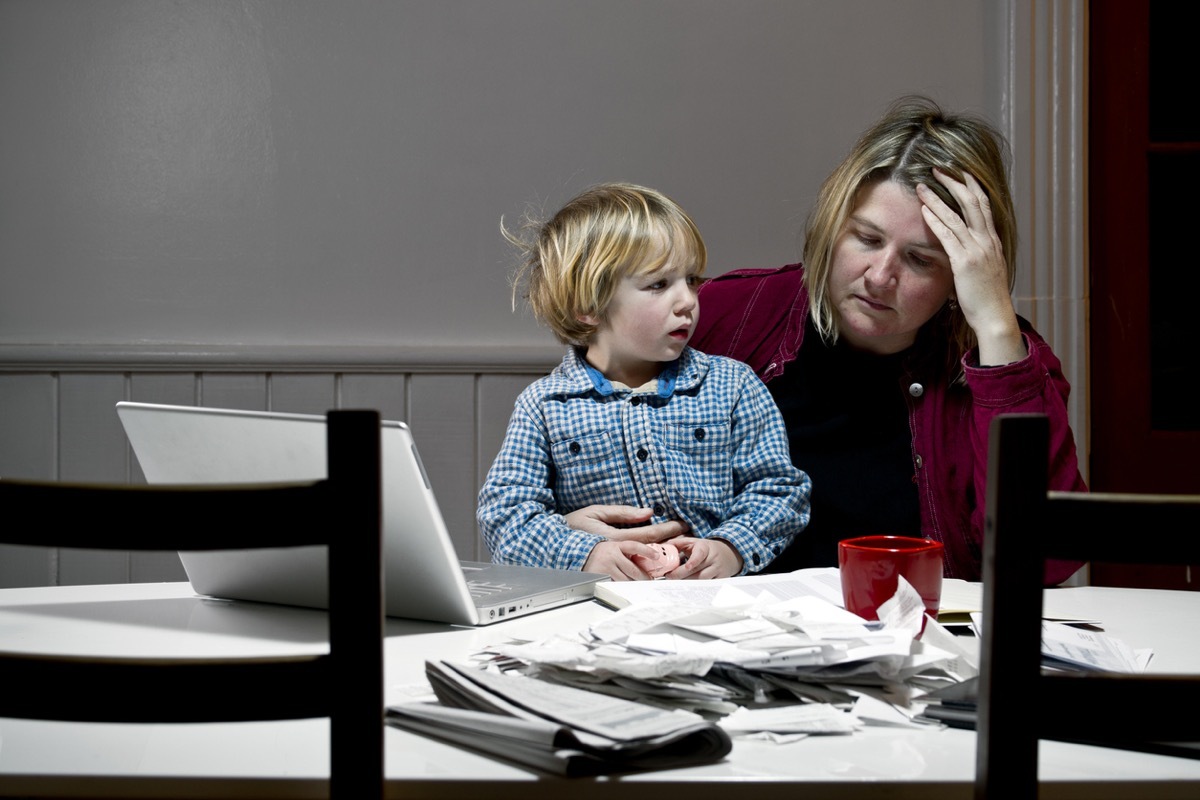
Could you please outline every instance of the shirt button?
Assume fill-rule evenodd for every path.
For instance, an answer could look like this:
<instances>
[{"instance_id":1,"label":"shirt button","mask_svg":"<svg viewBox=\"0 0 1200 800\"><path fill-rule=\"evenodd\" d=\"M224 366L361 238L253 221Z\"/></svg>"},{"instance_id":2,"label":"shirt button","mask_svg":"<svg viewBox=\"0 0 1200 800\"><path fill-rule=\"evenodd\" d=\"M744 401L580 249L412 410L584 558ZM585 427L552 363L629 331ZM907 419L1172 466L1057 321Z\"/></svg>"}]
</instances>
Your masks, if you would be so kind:
<instances>
[{"instance_id":1,"label":"shirt button","mask_svg":"<svg viewBox=\"0 0 1200 800\"><path fill-rule=\"evenodd\" d=\"M573 454L577 454L581 452L581 447L578 442L572 441L568 447L569 451Z\"/></svg>"},{"instance_id":2,"label":"shirt button","mask_svg":"<svg viewBox=\"0 0 1200 800\"><path fill-rule=\"evenodd\" d=\"M923 460L920 454L917 454L915 460L916 467L918 470L922 468Z\"/></svg>"},{"instance_id":3,"label":"shirt button","mask_svg":"<svg viewBox=\"0 0 1200 800\"><path fill-rule=\"evenodd\" d=\"M760 558L759 554L756 553L752 555L752 560L755 566L758 566L760 562Z\"/></svg>"},{"instance_id":4,"label":"shirt button","mask_svg":"<svg viewBox=\"0 0 1200 800\"><path fill-rule=\"evenodd\" d=\"M648 457L648 451L644 448L639 448L636 453L636 457L641 461L646 461Z\"/></svg>"},{"instance_id":5,"label":"shirt button","mask_svg":"<svg viewBox=\"0 0 1200 800\"><path fill-rule=\"evenodd\" d=\"M699 441L703 441L706 435L706 430L702 428L697 428L694 432L695 439Z\"/></svg>"},{"instance_id":6,"label":"shirt button","mask_svg":"<svg viewBox=\"0 0 1200 800\"><path fill-rule=\"evenodd\" d=\"M637 397L633 397L630 401L632 406L637 406L641 404L641 398Z\"/></svg>"},{"instance_id":7,"label":"shirt button","mask_svg":"<svg viewBox=\"0 0 1200 800\"><path fill-rule=\"evenodd\" d=\"M910 395L915 398L918 398L922 396L924 392L924 387L920 383L914 382L909 386L908 390Z\"/></svg>"},{"instance_id":8,"label":"shirt button","mask_svg":"<svg viewBox=\"0 0 1200 800\"><path fill-rule=\"evenodd\" d=\"M655 504L653 507L653 512L655 516L663 516L665 508L660 504Z\"/></svg>"}]
</instances>

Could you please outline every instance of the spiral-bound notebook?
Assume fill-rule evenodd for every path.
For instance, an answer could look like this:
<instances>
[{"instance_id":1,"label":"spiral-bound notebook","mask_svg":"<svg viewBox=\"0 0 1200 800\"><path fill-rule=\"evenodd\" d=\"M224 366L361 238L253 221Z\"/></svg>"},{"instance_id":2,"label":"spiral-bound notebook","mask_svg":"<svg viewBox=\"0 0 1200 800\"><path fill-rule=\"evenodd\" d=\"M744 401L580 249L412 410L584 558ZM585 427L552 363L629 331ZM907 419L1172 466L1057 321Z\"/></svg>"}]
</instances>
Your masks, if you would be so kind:
<instances>
[{"instance_id":1,"label":"spiral-bound notebook","mask_svg":"<svg viewBox=\"0 0 1200 800\"><path fill-rule=\"evenodd\" d=\"M401 422L383 421L382 428L385 604L387 615L467 625L482 625L591 598L595 583L607 576L581 572L459 561L408 426ZM326 437L324 416L119 402L116 409L147 481L152 484L249 483L316 480L326 476ZM327 606L326 550L322 547L181 553L180 557L194 590L203 595L323 608Z\"/></svg>"}]
</instances>

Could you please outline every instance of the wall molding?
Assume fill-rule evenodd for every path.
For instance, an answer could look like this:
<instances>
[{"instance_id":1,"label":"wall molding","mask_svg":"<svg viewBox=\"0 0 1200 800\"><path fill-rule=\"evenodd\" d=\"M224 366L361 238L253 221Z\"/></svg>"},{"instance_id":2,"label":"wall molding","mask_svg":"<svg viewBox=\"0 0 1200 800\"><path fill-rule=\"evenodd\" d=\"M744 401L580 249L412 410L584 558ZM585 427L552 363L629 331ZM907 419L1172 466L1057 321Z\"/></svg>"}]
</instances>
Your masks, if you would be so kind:
<instances>
[{"instance_id":1,"label":"wall molding","mask_svg":"<svg viewBox=\"0 0 1200 800\"><path fill-rule=\"evenodd\" d=\"M1012 147L1012 189L1018 217L1018 272L1014 295L1015 307L1046 337L1063 363L1064 373L1072 387L1069 409L1084 478L1088 477L1090 429L1089 298L1087 255L1087 6L1085 0L1004 0L991 5L994 56L990 92L997 123Z\"/></svg>"},{"instance_id":2,"label":"wall molding","mask_svg":"<svg viewBox=\"0 0 1200 800\"><path fill-rule=\"evenodd\" d=\"M499 374L547 372L561 361L563 349L556 346L435 345L381 346L259 345L164 345L94 344L0 345L0 372L89 372L106 371L202 372L269 372L326 373L332 372L387 373Z\"/></svg>"}]
</instances>

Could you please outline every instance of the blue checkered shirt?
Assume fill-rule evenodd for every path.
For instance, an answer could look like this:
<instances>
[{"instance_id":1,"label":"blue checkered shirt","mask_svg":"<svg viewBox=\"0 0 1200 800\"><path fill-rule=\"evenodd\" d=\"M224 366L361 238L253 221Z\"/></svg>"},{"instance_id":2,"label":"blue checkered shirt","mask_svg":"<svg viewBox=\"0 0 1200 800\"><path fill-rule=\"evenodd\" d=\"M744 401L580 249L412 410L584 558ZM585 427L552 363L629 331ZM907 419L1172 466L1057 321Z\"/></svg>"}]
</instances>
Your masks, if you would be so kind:
<instances>
[{"instance_id":1,"label":"blue checkered shirt","mask_svg":"<svg viewBox=\"0 0 1200 800\"><path fill-rule=\"evenodd\" d=\"M766 387L744 363L687 349L659 375L657 392L615 389L572 348L551 374L531 384L517 399L504 442L479 495L477 521L495 562L581 570L592 549L604 537L570 529L563 515L593 504L620 504L653 509L652 524L678 518L689 526L693 537L726 539L742 557L743 574L757 572L784 550L808 522L811 481L791 463L784 423Z\"/></svg>"}]
</instances>

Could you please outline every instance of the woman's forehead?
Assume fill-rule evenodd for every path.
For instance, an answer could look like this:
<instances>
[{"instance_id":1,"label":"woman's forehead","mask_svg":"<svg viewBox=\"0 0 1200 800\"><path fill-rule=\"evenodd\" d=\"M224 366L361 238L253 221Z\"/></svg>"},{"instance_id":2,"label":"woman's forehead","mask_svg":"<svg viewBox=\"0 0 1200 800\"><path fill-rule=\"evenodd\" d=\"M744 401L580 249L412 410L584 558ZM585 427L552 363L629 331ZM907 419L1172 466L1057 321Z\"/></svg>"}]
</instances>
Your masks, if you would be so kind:
<instances>
[{"instance_id":1,"label":"woman's forehead","mask_svg":"<svg viewBox=\"0 0 1200 800\"><path fill-rule=\"evenodd\" d=\"M894 181L883 181L864 188L868 191L860 191L857 201L847 218L847 224L863 225L892 237L902 238L917 246L941 251L941 244L925 221L922 211L923 204L913 189Z\"/></svg>"}]
</instances>

